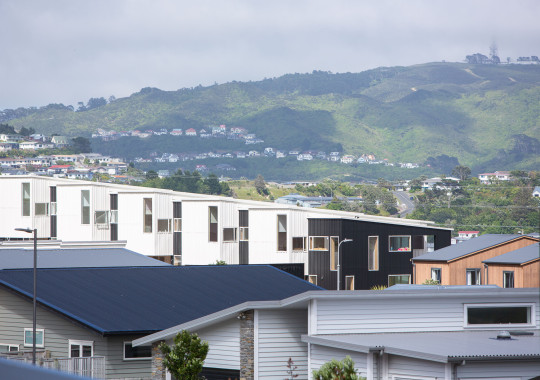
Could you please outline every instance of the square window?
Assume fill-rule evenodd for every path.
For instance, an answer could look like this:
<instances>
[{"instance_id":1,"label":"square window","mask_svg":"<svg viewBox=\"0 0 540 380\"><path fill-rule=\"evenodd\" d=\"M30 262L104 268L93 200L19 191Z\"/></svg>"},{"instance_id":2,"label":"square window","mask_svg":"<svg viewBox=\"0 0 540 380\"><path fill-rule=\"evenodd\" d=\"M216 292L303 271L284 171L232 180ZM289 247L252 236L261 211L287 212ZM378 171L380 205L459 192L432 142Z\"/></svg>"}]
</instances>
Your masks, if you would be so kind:
<instances>
[{"instance_id":1,"label":"square window","mask_svg":"<svg viewBox=\"0 0 540 380\"><path fill-rule=\"evenodd\" d=\"M236 228L223 228L223 241L226 242L235 242L236 240Z\"/></svg>"},{"instance_id":2,"label":"square window","mask_svg":"<svg viewBox=\"0 0 540 380\"><path fill-rule=\"evenodd\" d=\"M171 219L158 219L157 221L157 225L158 233L169 233L171 230L171 223L172 223Z\"/></svg>"},{"instance_id":3,"label":"square window","mask_svg":"<svg viewBox=\"0 0 540 380\"><path fill-rule=\"evenodd\" d=\"M305 244L306 238L304 237L293 237L292 240L292 250L295 251L304 251L305 249Z\"/></svg>"},{"instance_id":4,"label":"square window","mask_svg":"<svg viewBox=\"0 0 540 380\"><path fill-rule=\"evenodd\" d=\"M411 237L409 236L389 236L389 251L392 252L411 252Z\"/></svg>"},{"instance_id":5,"label":"square window","mask_svg":"<svg viewBox=\"0 0 540 380\"><path fill-rule=\"evenodd\" d=\"M33 345L33 329L31 328L25 328L24 331L24 346L27 347L32 347ZM42 329L36 329L36 347L44 348L44 330Z\"/></svg>"},{"instance_id":6,"label":"square window","mask_svg":"<svg viewBox=\"0 0 540 380\"><path fill-rule=\"evenodd\" d=\"M49 214L49 204L47 203L35 203L35 216L48 216Z\"/></svg>"},{"instance_id":7,"label":"square window","mask_svg":"<svg viewBox=\"0 0 540 380\"><path fill-rule=\"evenodd\" d=\"M108 224L109 220L109 212L107 211L95 211L95 224L105 225Z\"/></svg>"},{"instance_id":8,"label":"square window","mask_svg":"<svg viewBox=\"0 0 540 380\"><path fill-rule=\"evenodd\" d=\"M328 250L329 248L329 241L328 237L322 236L312 236L310 237L309 238L309 249L312 250Z\"/></svg>"}]
</instances>

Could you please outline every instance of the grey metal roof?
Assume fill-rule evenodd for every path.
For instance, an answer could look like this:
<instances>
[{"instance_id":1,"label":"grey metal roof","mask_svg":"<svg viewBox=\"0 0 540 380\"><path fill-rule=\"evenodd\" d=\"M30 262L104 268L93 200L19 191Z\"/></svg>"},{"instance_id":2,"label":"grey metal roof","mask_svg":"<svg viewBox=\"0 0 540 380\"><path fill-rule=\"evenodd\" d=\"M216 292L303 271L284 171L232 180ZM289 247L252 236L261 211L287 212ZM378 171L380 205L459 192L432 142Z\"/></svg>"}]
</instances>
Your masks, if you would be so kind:
<instances>
[{"instance_id":1,"label":"grey metal roof","mask_svg":"<svg viewBox=\"0 0 540 380\"><path fill-rule=\"evenodd\" d=\"M516 234L486 234L458 244L449 246L414 258L413 261L449 261L489 247L491 247L520 237L524 235Z\"/></svg>"},{"instance_id":2,"label":"grey metal roof","mask_svg":"<svg viewBox=\"0 0 540 380\"><path fill-rule=\"evenodd\" d=\"M38 246L38 268L72 268L95 267L127 267L156 266L169 266L171 265L124 248L103 248L49 249L40 249ZM33 249L8 248L6 249L0 249L0 270L5 269L18 269L33 268Z\"/></svg>"},{"instance_id":3,"label":"grey metal roof","mask_svg":"<svg viewBox=\"0 0 540 380\"><path fill-rule=\"evenodd\" d=\"M540 244L533 244L528 246L488 259L483 261L483 263L494 264L522 264L540 258Z\"/></svg>"},{"instance_id":4,"label":"grey metal roof","mask_svg":"<svg viewBox=\"0 0 540 380\"><path fill-rule=\"evenodd\" d=\"M464 360L487 359L497 360L502 358L525 359L540 359L540 332L536 330L530 330L534 335L524 335L514 336L509 340L496 339L498 331L485 331L430 332L366 334L303 336L302 340L310 343L368 353L370 348L384 348L385 353L441 362L448 362L457 357Z\"/></svg>"}]
</instances>

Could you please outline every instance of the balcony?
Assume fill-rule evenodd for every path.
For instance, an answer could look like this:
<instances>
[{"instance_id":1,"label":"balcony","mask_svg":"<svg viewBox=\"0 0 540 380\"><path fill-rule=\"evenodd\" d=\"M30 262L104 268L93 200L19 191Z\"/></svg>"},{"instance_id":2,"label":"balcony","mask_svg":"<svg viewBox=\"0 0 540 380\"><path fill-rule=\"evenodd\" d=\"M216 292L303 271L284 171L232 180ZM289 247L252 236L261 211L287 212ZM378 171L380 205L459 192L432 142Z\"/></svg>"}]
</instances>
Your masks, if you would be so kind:
<instances>
[{"instance_id":1,"label":"balcony","mask_svg":"<svg viewBox=\"0 0 540 380\"><path fill-rule=\"evenodd\" d=\"M39 358L38 356L37 365L42 367L54 369L64 372L97 379L105 379L105 357L99 356L92 357L66 358ZM12 360L16 360L28 363L32 362L31 356L2 355L2 357Z\"/></svg>"}]
</instances>

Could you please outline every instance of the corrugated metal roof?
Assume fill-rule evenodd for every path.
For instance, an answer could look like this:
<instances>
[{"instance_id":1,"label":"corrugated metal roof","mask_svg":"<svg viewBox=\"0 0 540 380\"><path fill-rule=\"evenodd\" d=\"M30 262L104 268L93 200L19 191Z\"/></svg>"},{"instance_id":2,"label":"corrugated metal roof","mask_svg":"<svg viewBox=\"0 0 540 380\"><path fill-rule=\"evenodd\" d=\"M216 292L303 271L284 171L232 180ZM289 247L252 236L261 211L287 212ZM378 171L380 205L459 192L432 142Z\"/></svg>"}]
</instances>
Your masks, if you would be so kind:
<instances>
[{"instance_id":1,"label":"corrugated metal roof","mask_svg":"<svg viewBox=\"0 0 540 380\"><path fill-rule=\"evenodd\" d=\"M524 235L514 234L487 234L453 245L413 258L413 261L449 261L483 249L503 243L517 238Z\"/></svg>"},{"instance_id":2,"label":"corrugated metal roof","mask_svg":"<svg viewBox=\"0 0 540 380\"><path fill-rule=\"evenodd\" d=\"M135 332L145 333L157 331L213 313L247 301L281 300L306 291L322 289L314 285L268 265L228 265L222 266L106 268L52 269L38 269L38 282L37 291L38 301L104 334ZM22 293L30 297L33 283L32 270L2 270L0 274L0 284Z\"/></svg>"},{"instance_id":3,"label":"corrugated metal roof","mask_svg":"<svg viewBox=\"0 0 540 380\"><path fill-rule=\"evenodd\" d=\"M171 265L124 248L113 248L59 249L40 249L38 246L38 268L77 268L88 267L151 266L169 266ZM33 268L33 249L11 249L0 249L0 269L16 269Z\"/></svg>"},{"instance_id":4,"label":"corrugated metal roof","mask_svg":"<svg viewBox=\"0 0 540 380\"><path fill-rule=\"evenodd\" d=\"M366 334L308 336L303 337L303 341L364 352L375 347L383 348L386 353L406 356L442 362L446 362L454 358L472 359L477 358L495 359L500 358L540 358L540 338L538 330L534 330L534 336L527 335L513 336L508 340L497 339L497 330L485 331L432 332L398 333Z\"/></svg>"},{"instance_id":5,"label":"corrugated metal roof","mask_svg":"<svg viewBox=\"0 0 540 380\"><path fill-rule=\"evenodd\" d=\"M520 264L528 262L532 260L540 258L540 244L534 244L518 249L483 261L483 263L494 264Z\"/></svg>"}]
</instances>

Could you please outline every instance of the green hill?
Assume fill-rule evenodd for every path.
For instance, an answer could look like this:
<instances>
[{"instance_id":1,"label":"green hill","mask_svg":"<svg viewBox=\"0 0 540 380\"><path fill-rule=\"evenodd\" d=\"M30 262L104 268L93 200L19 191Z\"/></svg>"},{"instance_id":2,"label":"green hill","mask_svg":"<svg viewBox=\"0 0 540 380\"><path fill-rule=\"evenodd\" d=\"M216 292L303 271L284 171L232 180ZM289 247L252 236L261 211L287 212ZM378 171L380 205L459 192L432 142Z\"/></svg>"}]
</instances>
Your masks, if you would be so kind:
<instances>
[{"instance_id":1,"label":"green hill","mask_svg":"<svg viewBox=\"0 0 540 380\"><path fill-rule=\"evenodd\" d=\"M51 105L37 109L17 110L22 117L12 118L17 112L5 109L4 115L12 115L8 123L18 127L24 126L46 134L57 133L73 136L88 135L99 128L118 130L169 128L200 128L208 125L223 124L241 126L265 140L265 145L281 149L313 149L329 151L342 149L350 154L373 153L378 157L396 161L424 162L428 158L445 154L476 170L538 169L540 161L540 65L474 65L455 63L430 63L406 67L380 68L359 73L335 74L317 71L310 74L291 74L255 82L234 82L218 85L173 91L145 88L139 92L86 112L74 112L72 108L59 105Z\"/></svg>"}]
</instances>

